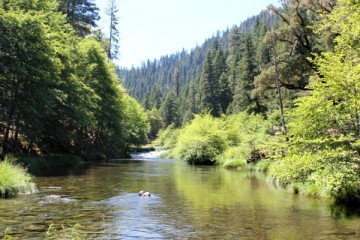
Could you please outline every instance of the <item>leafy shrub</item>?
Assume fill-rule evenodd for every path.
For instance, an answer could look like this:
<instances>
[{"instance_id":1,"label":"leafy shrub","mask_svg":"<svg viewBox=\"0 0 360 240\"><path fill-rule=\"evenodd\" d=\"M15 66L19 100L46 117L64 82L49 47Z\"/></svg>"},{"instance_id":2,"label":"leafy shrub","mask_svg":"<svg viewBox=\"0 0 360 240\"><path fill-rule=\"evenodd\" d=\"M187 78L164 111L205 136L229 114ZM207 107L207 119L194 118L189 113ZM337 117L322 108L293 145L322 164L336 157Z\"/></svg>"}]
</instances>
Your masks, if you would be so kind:
<instances>
[{"instance_id":1,"label":"leafy shrub","mask_svg":"<svg viewBox=\"0 0 360 240\"><path fill-rule=\"evenodd\" d=\"M246 157L247 151L243 151L245 150L241 147L237 146L238 147L231 147L226 150L223 154L219 155L217 159L220 164L224 167L227 168L231 168L244 169L246 166Z\"/></svg>"},{"instance_id":2,"label":"leafy shrub","mask_svg":"<svg viewBox=\"0 0 360 240\"><path fill-rule=\"evenodd\" d=\"M160 131L158 137L153 143L155 147L163 149L170 149L174 147L176 143L178 135L179 129L176 129L173 124L171 124L165 129Z\"/></svg>"},{"instance_id":3,"label":"leafy shrub","mask_svg":"<svg viewBox=\"0 0 360 240\"><path fill-rule=\"evenodd\" d=\"M241 159L233 159L231 160L227 160L223 165L223 167L230 169L237 169L241 170L246 169L246 161L245 161Z\"/></svg>"},{"instance_id":4,"label":"leafy shrub","mask_svg":"<svg viewBox=\"0 0 360 240\"><path fill-rule=\"evenodd\" d=\"M302 155L298 154L290 154L273 164L272 165L269 170L269 175L277 179L280 183L285 184L289 184L293 182L299 182L304 183L310 175L312 173L322 168L323 167L321 155L314 155L310 153L303 153Z\"/></svg>"},{"instance_id":5,"label":"leafy shrub","mask_svg":"<svg viewBox=\"0 0 360 240\"><path fill-rule=\"evenodd\" d=\"M266 153L263 150L267 139L266 130L268 126L267 121L260 115L250 115L244 112L243 112L236 115L232 115L225 118L225 127L226 131L227 141L230 146L219 158L219 162L225 167L236 168L244 168L247 161L260 160L261 156L266 156L262 154L260 154L255 160L254 156L255 153Z\"/></svg>"},{"instance_id":6,"label":"leafy shrub","mask_svg":"<svg viewBox=\"0 0 360 240\"><path fill-rule=\"evenodd\" d=\"M346 201L356 201L360 200L360 173L359 158L352 152L347 151L338 148L338 149L329 150L316 153L304 153L300 154L296 153L291 154L279 160L270 167L269 175L284 185L293 186L294 191L312 197L334 198L337 201L345 202Z\"/></svg>"},{"instance_id":7,"label":"leafy shrub","mask_svg":"<svg viewBox=\"0 0 360 240\"><path fill-rule=\"evenodd\" d=\"M193 121L184 126L182 129L175 133L177 141L175 141L175 149L168 155L182 159L192 164L210 164L219 163L225 167L234 168L244 168L246 164L246 160L253 159L254 153L263 152L267 137L265 132L268 127L267 121L262 116L244 113L218 118L213 118L210 114L196 115ZM161 133L159 138L156 143L164 144L166 136L170 135L169 132L175 131L168 128ZM255 159L258 160L260 156Z\"/></svg>"},{"instance_id":8,"label":"leafy shrub","mask_svg":"<svg viewBox=\"0 0 360 240\"><path fill-rule=\"evenodd\" d=\"M263 172L269 171L268 170L272 163L272 160L268 158L265 159L261 159L260 161L256 162L252 162L247 164L246 168L249 170Z\"/></svg>"},{"instance_id":9,"label":"leafy shrub","mask_svg":"<svg viewBox=\"0 0 360 240\"><path fill-rule=\"evenodd\" d=\"M188 124L182 129L180 130L178 140L173 151L174 156L184 160L192 164L212 164L216 163L216 157L224 152L228 146L226 136L227 136L224 128L224 124L223 119L215 118L208 114L202 115L196 115L192 122Z\"/></svg>"}]
</instances>

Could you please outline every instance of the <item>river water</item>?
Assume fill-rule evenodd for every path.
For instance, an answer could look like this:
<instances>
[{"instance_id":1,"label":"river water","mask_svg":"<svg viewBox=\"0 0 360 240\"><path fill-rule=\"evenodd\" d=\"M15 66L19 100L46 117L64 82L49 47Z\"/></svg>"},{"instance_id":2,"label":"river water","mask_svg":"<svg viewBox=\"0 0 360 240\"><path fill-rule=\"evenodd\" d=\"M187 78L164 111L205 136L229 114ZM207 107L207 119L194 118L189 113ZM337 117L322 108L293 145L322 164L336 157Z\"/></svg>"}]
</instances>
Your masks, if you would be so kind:
<instances>
[{"instance_id":1,"label":"river water","mask_svg":"<svg viewBox=\"0 0 360 240\"><path fill-rule=\"evenodd\" d=\"M359 209L348 210L335 207L329 203L290 194L266 181L264 174L232 171L214 167L191 166L176 160L154 158L154 154L137 156L132 159L120 160L66 172L60 172L55 176L38 176L36 180L39 192L31 195L21 196L15 199L0 200L0 238L4 236L5 228L8 236L18 239L44 239L46 231L50 225L70 227L78 223L82 231L88 239L360 239L360 216ZM151 192L151 197L140 197L136 194L141 190L145 190Z\"/></svg>"}]
</instances>

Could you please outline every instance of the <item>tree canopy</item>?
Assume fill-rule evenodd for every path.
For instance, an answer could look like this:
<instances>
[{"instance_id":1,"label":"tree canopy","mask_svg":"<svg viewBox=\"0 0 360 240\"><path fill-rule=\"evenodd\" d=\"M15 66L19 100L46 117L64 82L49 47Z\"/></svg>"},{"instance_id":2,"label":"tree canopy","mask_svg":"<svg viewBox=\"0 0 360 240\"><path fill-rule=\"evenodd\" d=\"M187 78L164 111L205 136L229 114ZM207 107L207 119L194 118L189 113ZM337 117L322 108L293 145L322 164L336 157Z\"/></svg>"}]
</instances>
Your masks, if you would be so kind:
<instances>
[{"instance_id":1,"label":"tree canopy","mask_svg":"<svg viewBox=\"0 0 360 240\"><path fill-rule=\"evenodd\" d=\"M147 119L144 111L137 102L128 95L122 86L115 70L115 66L109 61L101 43L92 37L83 37L87 33L88 26L95 24L96 16L92 15L95 5L89 1L64 1L57 5L57 1L49 0L36 1L2 1L0 11L0 33L2 37L0 41L0 134L1 149L3 153L71 154L79 155L92 160L101 156L110 157L127 155L131 146L147 142L146 135L148 130ZM91 18L87 20L83 18L84 24L76 20L78 13ZM62 5L70 8L66 15L62 15ZM81 25L74 26L74 21Z\"/></svg>"}]
</instances>

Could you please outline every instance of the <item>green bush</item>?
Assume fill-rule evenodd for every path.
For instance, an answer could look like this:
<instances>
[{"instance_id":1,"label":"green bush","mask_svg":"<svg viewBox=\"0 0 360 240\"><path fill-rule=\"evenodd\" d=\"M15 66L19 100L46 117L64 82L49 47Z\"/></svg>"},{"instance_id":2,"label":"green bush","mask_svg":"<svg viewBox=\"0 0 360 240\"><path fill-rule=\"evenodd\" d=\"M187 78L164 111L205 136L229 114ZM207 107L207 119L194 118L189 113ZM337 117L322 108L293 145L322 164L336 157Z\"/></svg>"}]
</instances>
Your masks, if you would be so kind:
<instances>
[{"instance_id":1,"label":"green bush","mask_svg":"<svg viewBox=\"0 0 360 240\"><path fill-rule=\"evenodd\" d=\"M186 161L191 164L216 164L216 157L224 152L228 146L226 136L227 136L224 128L224 124L223 119L215 118L208 114L202 115L196 115L194 119L188 124L183 128L179 132L178 140L173 151L173 155L181 159Z\"/></svg>"},{"instance_id":2,"label":"green bush","mask_svg":"<svg viewBox=\"0 0 360 240\"><path fill-rule=\"evenodd\" d=\"M26 172L27 171L23 167L16 163L16 159L10 156L6 156L4 160L0 164L0 197L7 198L14 197L21 193L32 193L36 191L32 176Z\"/></svg>"},{"instance_id":3,"label":"green bush","mask_svg":"<svg viewBox=\"0 0 360 240\"><path fill-rule=\"evenodd\" d=\"M156 148L165 149L169 149L174 148L175 145L177 140L179 129L176 129L173 124L171 124L165 129L160 131L158 135L158 137L153 143L153 144Z\"/></svg>"},{"instance_id":4,"label":"green bush","mask_svg":"<svg viewBox=\"0 0 360 240\"><path fill-rule=\"evenodd\" d=\"M229 169L236 169L241 170L246 169L246 161L239 159L233 159L231 160L227 160L222 166Z\"/></svg>"},{"instance_id":5,"label":"green bush","mask_svg":"<svg viewBox=\"0 0 360 240\"><path fill-rule=\"evenodd\" d=\"M244 148L237 146L239 147L231 147L226 150L223 154L219 155L217 159L218 161L223 167L228 168L244 169L246 166L246 159L247 151L243 149Z\"/></svg>"},{"instance_id":6,"label":"green bush","mask_svg":"<svg viewBox=\"0 0 360 240\"><path fill-rule=\"evenodd\" d=\"M314 155L310 153L305 153L305 151L302 155L296 154L290 154L276 162L272 164L269 170L269 175L274 177L281 183L286 185L291 183L296 182L304 183L310 175L312 173L318 170L323 167L322 158L320 155Z\"/></svg>"},{"instance_id":7,"label":"green bush","mask_svg":"<svg viewBox=\"0 0 360 240\"><path fill-rule=\"evenodd\" d=\"M332 198L339 202L354 201L360 201L360 185L359 181L360 177L359 162L358 158L354 152L346 151L342 149L333 149L315 153L293 153L279 160L270 167L269 176L280 183L293 189L295 193L303 194L311 197L322 198Z\"/></svg>"},{"instance_id":8,"label":"green bush","mask_svg":"<svg viewBox=\"0 0 360 240\"><path fill-rule=\"evenodd\" d=\"M267 172L272 163L272 160L268 158L266 159L261 159L260 161L256 162L252 162L247 164L246 169L247 167L247 170L263 172Z\"/></svg>"},{"instance_id":9,"label":"green bush","mask_svg":"<svg viewBox=\"0 0 360 240\"><path fill-rule=\"evenodd\" d=\"M254 160L254 153L261 152L264 148L267 139L266 130L268 127L267 121L262 116L244 113L218 118L213 118L210 114L196 115L194 119L173 135L177 136L176 141L172 142L175 146L168 156L182 159L192 164L213 164L218 163L228 168L245 168L246 161L253 161L261 159L260 155ZM171 129L166 129L160 136L156 143L164 143L165 136L169 136L169 132L175 132ZM176 139L170 136L170 139Z\"/></svg>"},{"instance_id":10,"label":"green bush","mask_svg":"<svg viewBox=\"0 0 360 240\"><path fill-rule=\"evenodd\" d=\"M225 130L228 143L230 147L219 157L219 161L224 167L231 168L245 168L247 162L254 162L259 160L266 155L264 150L266 141L268 137L266 133L268 126L267 121L260 115L248 114L243 112L236 115L232 115L225 118ZM256 153L262 153L257 155Z\"/></svg>"}]
</instances>

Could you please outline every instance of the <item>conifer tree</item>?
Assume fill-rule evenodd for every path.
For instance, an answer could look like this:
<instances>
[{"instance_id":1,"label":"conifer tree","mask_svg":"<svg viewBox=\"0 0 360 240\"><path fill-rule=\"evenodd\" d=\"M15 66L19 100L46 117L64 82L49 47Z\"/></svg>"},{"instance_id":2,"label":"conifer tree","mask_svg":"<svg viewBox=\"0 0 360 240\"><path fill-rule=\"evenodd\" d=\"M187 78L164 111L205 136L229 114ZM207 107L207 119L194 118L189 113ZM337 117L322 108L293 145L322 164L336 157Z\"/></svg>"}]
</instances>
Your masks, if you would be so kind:
<instances>
[{"instance_id":1,"label":"conifer tree","mask_svg":"<svg viewBox=\"0 0 360 240\"><path fill-rule=\"evenodd\" d=\"M178 127L180 123L179 119L178 108L178 104L174 91L171 91L166 95L164 100L160 108L160 113L163 120L163 124L164 128L165 128L170 125L173 124Z\"/></svg>"},{"instance_id":2,"label":"conifer tree","mask_svg":"<svg viewBox=\"0 0 360 240\"><path fill-rule=\"evenodd\" d=\"M180 74L178 69L176 69L174 73L173 80L173 86L175 90L176 97L178 97L180 92Z\"/></svg>"},{"instance_id":3,"label":"conifer tree","mask_svg":"<svg viewBox=\"0 0 360 240\"><path fill-rule=\"evenodd\" d=\"M227 82L222 84L224 88L222 92L221 88L220 79L223 75L223 82L227 81L227 78L222 74L226 74L227 70L226 61L226 56L223 51L220 45L218 38L215 38L210 49L208 51L203 65L203 69L200 84L200 89L201 99L200 103L202 111L210 111L211 114L216 117L220 116L227 109L222 109L222 105L226 108L228 104L228 100L225 96L224 100L225 102L221 105L221 94L229 89Z\"/></svg>"},{"instance_id":4,"label":"conifer tree","mask_svg":"<svg viewBox=\"0 0 360 240\"><path fill-rule=\"evenodd\" d=\"M108 5L108 9L107 7L106 12L110 19L109 28L109 41L108 58L111 59L116 59L118 58L119 50L119 36L120 36L118 28L119 21L119 17L117 15L119 10L116 4L115 0L109 0Z\"/></svg>"},{"instance_id":5,"label":"conifer tree","mask_svg":"<svg viewBox=\"0 0 360 240\"><path fill-rule=\"evenodd\" d=\"M240 55L240 34L239 29L235 24L232 29L229 36L229 54L227 58L227 64L229 68L228 75L229 79L229 83L232 94L234 93L237 80L237 69L236 69L241 56Z\"/></svg>"},{"instance_id":6,"label":"conifer tree","mask_svg":"<svg viewBox=\"0 0 360 240\"><path fill-rule=\"evenodd\" d=\"M246 110L250 112L255 112L259 113L261 110L260 104L257 97L252 97L251 93L254 88L254 79L258 72L255 59L255 51L253 45L253 40L249 33L243 34L243 36L240 48L241 50L241 58L238 64L237 69L237 82L235 87L233 107L233 113L237 113Z\"/></svg>"},{"instance_id":7,"label":"conifer tree","mask_svg":"<svg viewBox=\"0 0 360 240\"><path fill-rule=\"evenodd\" d=\"M215 72L213 64L213 55L212 51L208 51L203 67L203 69L200 83L201 105L201 109L206 111L210 111L210 113L214 116L220 116L220 112L221 108L219 103L218 100L219 80L215 78Z\"/></svg>"},{"instance_id":8,"label":"conifer tree","mask_svg":"<svg viewBox=\"0 0 360 240\"><path fill-rule=\"evenodd\" d=\"M62 12L66 15L68 21L74 28L79 36L83 36L87 35L91 33L91 27L97 27L96 21L100 20L99 10L93 0L59 0L59 7Z\"/></svg>"}]
</instances>

